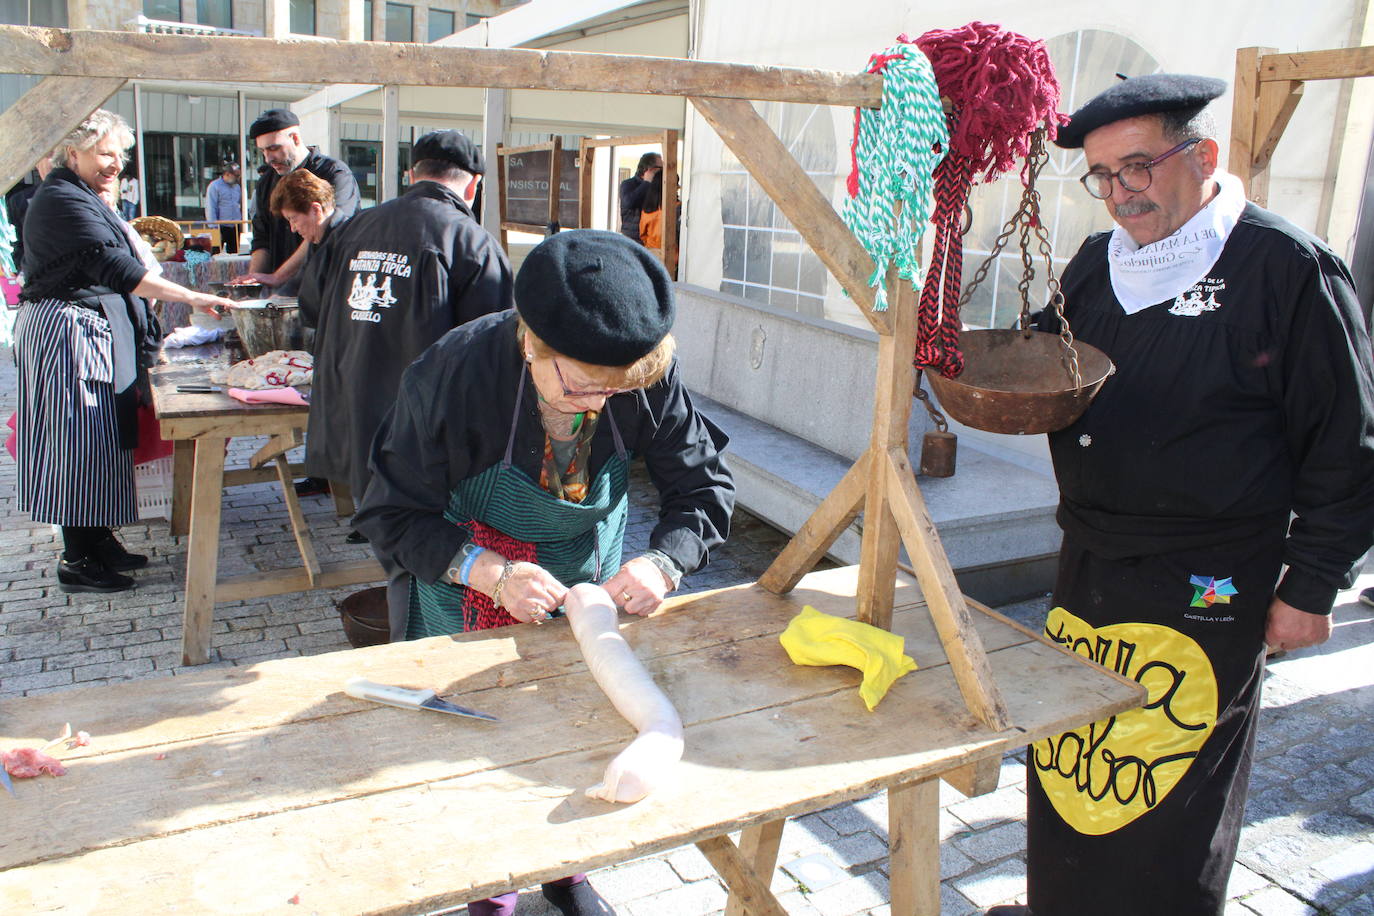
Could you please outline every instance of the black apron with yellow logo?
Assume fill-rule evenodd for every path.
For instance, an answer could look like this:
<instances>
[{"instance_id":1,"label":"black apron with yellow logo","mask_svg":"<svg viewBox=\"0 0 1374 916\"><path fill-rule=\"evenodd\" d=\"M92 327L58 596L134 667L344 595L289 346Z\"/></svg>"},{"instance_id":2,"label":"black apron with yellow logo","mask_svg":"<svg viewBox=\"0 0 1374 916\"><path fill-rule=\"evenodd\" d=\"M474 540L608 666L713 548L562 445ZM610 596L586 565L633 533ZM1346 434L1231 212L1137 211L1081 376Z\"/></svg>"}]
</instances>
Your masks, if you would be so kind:
<instances>
[{"instance_id":1,"label":"black apron with yellow logo","mask_svg":"<svg viewBox=\"0 0 1374 916\"><path fill-rule=\"evenodd\" d=\"M1027 750L1029 904L1035 916L1094 914L1221 914L1240 829L1252 757L1264 659L1264 625L1281 562L1282 527L1270 526L1265 534L1223 544L1146 557L1106 557L1089 550L1073 536L1065 537L1052 609L1046 623L1046 637L1143 685L1149 693L1144 707L1037 742Z\"/></svg>"}]
</instances>

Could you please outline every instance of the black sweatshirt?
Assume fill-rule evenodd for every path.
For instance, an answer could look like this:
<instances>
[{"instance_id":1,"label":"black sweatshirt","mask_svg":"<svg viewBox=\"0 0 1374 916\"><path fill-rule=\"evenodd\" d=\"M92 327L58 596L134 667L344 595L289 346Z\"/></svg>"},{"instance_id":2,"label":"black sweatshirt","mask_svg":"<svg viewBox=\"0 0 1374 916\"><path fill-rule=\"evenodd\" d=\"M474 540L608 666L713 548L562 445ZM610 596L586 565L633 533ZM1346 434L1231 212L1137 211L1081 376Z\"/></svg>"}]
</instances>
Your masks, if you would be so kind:
<instances>
[{"instance_id":1,"label":"black sweatshirt","mask_svg":"<svg viewBox=\"0 0 1374 916\"><path fill-rule=\"evenodd\" d=\"M1180 297L1125 315L1110 286L1106 232L1089 238L1065 271L1062 282L1068 319L1076 337L1105 351L1117 367L1083 417L1049 439L1061 495L1059 523L1105 557L1145 556L1238 539L1270 525L1288 529L1284 560L1290 566L1277 591L1278 597L1304 612L1329 613L1338 589L1352 584L1354 566L1374 539L1374 373L1368 332L1346 267L1323 243L1268 211L1248 204L1216 263L1204 279Z\"/></svg>"}]
</instances>

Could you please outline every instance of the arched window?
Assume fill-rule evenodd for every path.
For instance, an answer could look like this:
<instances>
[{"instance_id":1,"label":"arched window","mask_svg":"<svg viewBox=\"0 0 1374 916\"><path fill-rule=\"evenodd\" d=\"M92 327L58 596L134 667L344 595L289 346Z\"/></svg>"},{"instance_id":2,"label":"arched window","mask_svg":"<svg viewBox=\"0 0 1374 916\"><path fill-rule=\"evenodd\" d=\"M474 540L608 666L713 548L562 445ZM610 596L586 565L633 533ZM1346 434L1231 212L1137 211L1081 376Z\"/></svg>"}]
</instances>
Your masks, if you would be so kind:
<instances>
[{"instance_id":1,"label":"arched window","mask_svg":"<svg viewBox=\"0 0 1374 916\"><path fill-rule=\"evenodd\" d=\"M723 148L720 179L723 240L722 291L816 317L823 317L827 278L826 269L773 202L727 147ZM833 123L828 109L813 105L755 102L758 111L828 199L833 192L836 151Z\"/></svg>"},{"instance_id":2,"label":"arched window","mask_svg":"<svg viewBox=\"0 0 1374 916\"><path fill-rule=\"evenodd\" d=\"M1062 88L1061 111L1071 112L1118 80L1117 73L1134 76L1158 72L1159 64L1146 50L1125 36L1103 30L1082 30L1053 37L1045 43ZM1103 203L1091 198L1077 181L1086 170L1081 150L1064 150L1051 145L1050 157L1037 182L1042 198L1042 220L1050 236L1057 276L1088 235L1113 227ZM988 255L1005 222L1019 205L1022 189L1019 170L993 184L976 187L969 202L973 212L972 228L965 237L964 282L968 283ZM1014 237L960 315L965 324L976 327L1007 327L1021 311L1016 288L1023 270ZM1033 310L1042 306L1046 298L1042 259L1035 253L1037 276L1030 288Z\"/></svg>"}]
</instances>

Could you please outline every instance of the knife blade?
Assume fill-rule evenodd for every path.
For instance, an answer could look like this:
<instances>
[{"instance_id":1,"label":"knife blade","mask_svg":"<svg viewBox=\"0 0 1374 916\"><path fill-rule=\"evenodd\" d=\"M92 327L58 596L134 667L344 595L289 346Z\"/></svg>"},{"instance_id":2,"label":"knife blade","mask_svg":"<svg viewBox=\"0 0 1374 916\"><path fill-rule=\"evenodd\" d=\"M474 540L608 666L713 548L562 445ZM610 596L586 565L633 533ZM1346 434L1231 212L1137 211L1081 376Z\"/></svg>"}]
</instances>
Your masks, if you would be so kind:
<instances>
[{"instance_id":1,"label":"knife blade","mask_svg":"<svg viewBox=\"0 0 1374 916\"><path fill-rule=\"evenodd\" d=\"M437 692L432 689L415 689L373 682L361 677L352 677L345 683L345 693L355 698L403 708L430 710L460 716L495 722L500 720L495 716L449 702L437 696Z\"/></svg>"},{"instance_id":2,"label":"knife blade","mask_svg":"<svg viewBox=\"0 0 1374 916\"><path fill-rule=\"evenodd\" d=\"M0 783L9 793L12 797L17 797L11 778L6 769L2 761L0 761Z\"/></svg>"}]
</instances>

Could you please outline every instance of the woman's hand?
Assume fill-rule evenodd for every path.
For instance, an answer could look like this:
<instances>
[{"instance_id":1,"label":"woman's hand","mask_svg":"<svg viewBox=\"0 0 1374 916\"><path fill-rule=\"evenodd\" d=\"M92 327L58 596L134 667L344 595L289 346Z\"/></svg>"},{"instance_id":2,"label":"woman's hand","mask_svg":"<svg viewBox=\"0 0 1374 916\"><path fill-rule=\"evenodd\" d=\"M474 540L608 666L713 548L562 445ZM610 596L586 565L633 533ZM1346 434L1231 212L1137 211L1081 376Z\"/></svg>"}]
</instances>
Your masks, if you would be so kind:
<instances>
[{"instance_id":1,"label":"woman's hand","mask_svg":"<svg viewBox=\"0 0 1374 916\"><path fill-rule=\"evenodd\" d=\"M557 579L537 564L517 561L500 590L500 605L518 621L541 623L556 609L563 604L567 590ZM492 597L505 565L505 558L488 548L477 559L468 577L470 586Z\"/></svg>"},{"instance_id":2,"label":"woman's hand","mask_svg":"<svg viewBox=\"0 0 1374 916\"><path fill-rule=\"evenodd\" d=\"M230 299L202 293L197 293L188 303L192 307L213 315L222 316L229 309L233 307L235 303Z\"/></svg>"},{"instance_id":3,"label":"woman's hand","mask_svg":"<svg viewBox=\"0 0 1374 916\"><path fill-rule=\"evenodd\" d=\"M641 556L626 562L617 573L603 585L614 601L628 613L647 616L652 613L660 606L671 586L661 570L650 560Z\"/></svg>"}]
</instances>

